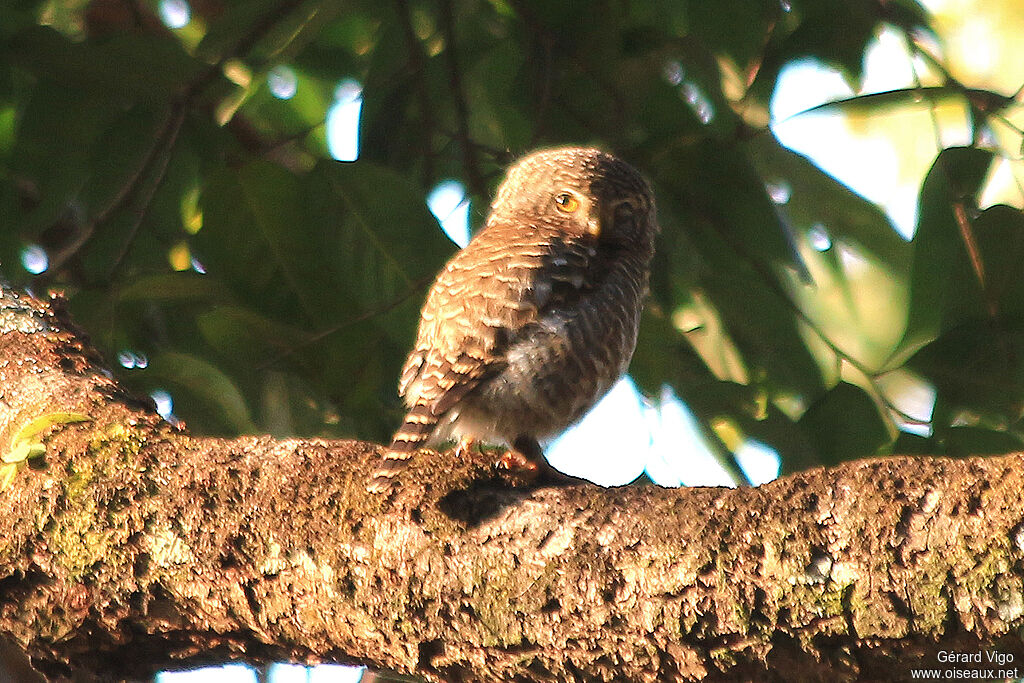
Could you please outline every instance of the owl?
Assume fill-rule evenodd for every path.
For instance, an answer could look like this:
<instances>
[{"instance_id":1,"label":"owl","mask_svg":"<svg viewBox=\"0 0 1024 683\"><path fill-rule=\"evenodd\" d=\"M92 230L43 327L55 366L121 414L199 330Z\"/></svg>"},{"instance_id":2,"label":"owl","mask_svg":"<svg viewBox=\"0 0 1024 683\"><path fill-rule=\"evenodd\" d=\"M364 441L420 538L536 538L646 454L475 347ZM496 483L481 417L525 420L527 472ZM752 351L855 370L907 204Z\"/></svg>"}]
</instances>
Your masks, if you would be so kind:
<instances>
[{"instance_id":1,"label":"owl","mask_svg":"<svg viewBox=\"0 0 1024 683\"><path fill-rule=\"evenodd\" d=\"M608 391L627 368L635 348L657 227L653 195L644 178L631 166L612 155L592 148L568 147L537 151L514 163L501 183L483 228L443 268L429 292L422 309L415 346L402 369L398 390L409 411L368 483L369 491L390 492L398 475L419 448L454 439L460 443L456 454L478 443L507 446L510 452L535 459L541 452L537 441L551 438L576 421Z\"/></svg>"}]
</instances>

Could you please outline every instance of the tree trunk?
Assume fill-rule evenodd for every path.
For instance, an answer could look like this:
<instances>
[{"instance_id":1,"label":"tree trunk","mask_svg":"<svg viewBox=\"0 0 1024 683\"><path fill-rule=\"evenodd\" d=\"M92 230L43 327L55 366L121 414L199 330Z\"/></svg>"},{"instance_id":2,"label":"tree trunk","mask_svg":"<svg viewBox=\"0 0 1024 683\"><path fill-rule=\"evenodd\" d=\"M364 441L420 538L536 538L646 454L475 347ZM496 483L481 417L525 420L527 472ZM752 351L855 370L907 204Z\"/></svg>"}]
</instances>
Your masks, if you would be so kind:
<instances>
[{"instance_id":1,"label":"tree trunk","mask_svg":"<svg viewBox=\"0 0 1024 683\"><path fill-rule=\"evenodd\" d=\"M915 668L992 670L992 677L1008 676L1024 656L1018 631L1024 624L1024 458L1019 454L987 458L884 458L803 472L756 488L518 487L480 461L456 461L451 454L422 453L403 477L399 492L388 502L363 490L379 446L352 441L197 438L172 427L120 388L56 301L44 302L7 292L0 294L0 452L15 462L12 479L0 499L0 635L25 650L44 674L138 679L159 670L235 660L362 663L445 681L901 680ZM950 652L982 657L980 663L949 662Z\"/></svg>"}]
</instances>

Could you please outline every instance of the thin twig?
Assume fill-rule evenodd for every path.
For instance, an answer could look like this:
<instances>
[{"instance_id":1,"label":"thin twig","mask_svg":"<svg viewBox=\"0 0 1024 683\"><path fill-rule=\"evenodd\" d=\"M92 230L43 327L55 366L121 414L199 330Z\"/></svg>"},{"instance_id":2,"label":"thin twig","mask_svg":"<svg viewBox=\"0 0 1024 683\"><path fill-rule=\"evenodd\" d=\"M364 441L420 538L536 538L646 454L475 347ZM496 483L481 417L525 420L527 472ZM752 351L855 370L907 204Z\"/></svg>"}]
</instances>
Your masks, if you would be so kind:
<instances>
[{"instance_id":1,"label":"thin twig","mask_svg":"<svg viewBox=\"0 0 1024 683\"><path fill-rule=\"evenodd\" d=\"M531 147L536 145L543 137L547 121L546 114L551 102L553 49L556 39L552 33L538 18L530 6L519 0L511 0L510 4L529 29L529 34L536 37L540 42L544 58L541 68L540 91L533 118L535 126L531 138Z\"/></svg>"},{"instance_id":2,"label":"thin twig","mask_svg":"<svg viewBox=\"0 0 1024 683\"><path fill-rule=\"evenodd\" d=\"M142 223L150 208L157 191L166 175L177 139L186 116L186 108L184 102L179 102L174 106L162 136L166 139L160 144L165 150L153 171L150 184L143 194L140 190L141 197L133 211L134 215L126 237L108 272L108 280L112 278L119 269L134 243Z\"/></svg>"},{"instance_id":3,"label":"thin twig","mask_svg":"<svg viewBox=\"0 0 1024 683\"><path fill-rule=\"evenodd\" d=\"M510 149L494 147L471 139L470 143L478 152L483 154L490 158L494 163L501 166L505 166L514 161L516 157ZM443 126L438 126L438 132L453 141L458 143L458 133L450 128Z\"/></svg>"},{"instance_id":4,"label":"thin twig","mask_svg":"<svg viewBox=\"0 0 1024 683\"><path fill-rule=\"evenodd\" d=\"M218 77L224 66L229 60L238 58L247 53L282 19L289 13L302 4L303 0L285 0L254 24L248 33L240 38L234 48L222 54L219 58L196 77L186 88L183 94L184 101L190 101Z\"/></svg>"},{"instance_id":5,"label":"thin twig","mask_svg":"<svg viewBox=\"0 0 1024 683\"><path fill-rule=\"evenodd\" d=\"M454 13L452 0L442 0L440 13L446 45L444 52L449 76L449 85L456 112L457 137L462 150L463 162L471 192L478 197L487 197L487 190L479 166L474 145L471 140L469 128L469 114L466 96L463 88L461 71L458 60Z\"/></svg>"},{"instance_id":6,"label":"thin twig","mask_svg":"<svg viewBox=\"0 0 1024 683\"><path fill-rule=\"evenodd\" d=\"M325 338L343 329L388 312L397 307L419 290L432 278L432 276L415 281L409 288L393 300L354 317L346 321L333 326L308 337L272 358L256 367L257 372L268 369L299 350Z\"/></svg>"},{"instance_id":7,"label":"thin twig","mask_svg":"<svg viewBox=\"0 0 1024 683\"><path fill-rule=\"evenodd\" d=\"M436 126L430 96L426 82L426 57L421 44L415 33L407 0L396 0L396 9L406 43L410 74L414 77L416 93L418 97L422 130L420 134L421 152L423 163L424 184L431 187L435 180L434 157L432 146L433 137Z\"/></svg>"},{"instance_id":8,"label":"thin twig","mask_svg":"<svg viewBox=\"0 0 1024 683\"><path fill-rule=\"evenodd\" d=\"M49 266L46 273L56 273L92 238L97 228L107 223L111 217L130 203L142 179L158 156L162 153L162 146L173 117L169 116L157 130L152 143L135 168L111 197L107 204L84 223L73 241L65 245L59 250L49 255Z\"/></svg>"}]
</instances>

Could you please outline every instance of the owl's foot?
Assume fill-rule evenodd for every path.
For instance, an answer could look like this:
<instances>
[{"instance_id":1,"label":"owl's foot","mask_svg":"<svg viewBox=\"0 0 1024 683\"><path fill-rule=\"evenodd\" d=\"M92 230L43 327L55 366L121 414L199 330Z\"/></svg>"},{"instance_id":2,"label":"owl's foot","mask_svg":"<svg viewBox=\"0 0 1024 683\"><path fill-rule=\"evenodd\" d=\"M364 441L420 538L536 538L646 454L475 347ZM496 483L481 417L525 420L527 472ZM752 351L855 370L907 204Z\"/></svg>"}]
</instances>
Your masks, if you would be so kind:
<instances>
[{"instance_id":1,"label":"owl's foot","mask_svg":"<svg viewBox=\"0 0 1024 683\"><path fill-rule=\"evenodd\" d=\"M532 487L539 481L543 466L547 463L535 461L516 448L507 448L494 463L495 469L503 471L502 478L515 487Z\"/></svg>"},{"instance_id":2,"label":"owl's foot","mask_svg":"<svg viewBox=\"0 0 1024 683\"><path fill-rule=\"evenodd\" d=\"M543 450L537 440L528 436L519 436L513 443L513 447L507 450L497 464L498 467L506 470L525 484L533 486L546 485L560 485L581 483L583 481L564 474L555 469L549 464L544 456Z\"/></svg>"},{"instance_id":3,"label":"owl's foot","mask_svg":"<svg viewBox=\"0 0 1024 683\"><path fill-rule=\"evenodd\" d=\"M480 444L476 439L466 436L462 436L459 440L455 450L455 457L462 459L471 456L474 450L480 453Z\"/></svg>"},{"instance_id":4,"label":"owl's foot","mask_svg":"<svg viewBox=\"0 0 1024 683\"><path fill-rule=\"evenodd\" d=\"M532 487L549 486L563 486L585 484L590 484L591 482L561 472L553 467L541 456L539 460L534 459L517 449L508 449L495 464L497 468L506 470L512 478L520 484Z\"/></svg>"},{"instance_id":5,"label":"owl's foot","mask_svg":"<svg viewBox=\"0 0 1024 683\"><path fill-rule=\"evenodd\" d=\"M512 448L502 457L502 462L509 461L507 468L514 472L523 473L522 478L528 483L534 486L560 486L586 484L591 483L586 480L563 473L553 467L548 462L537 440L527 436L520 436L515 440Z\"/></svg>"},{"instance_id":6,"label":"owl's foot","mask_svg":"<svg viewBox=\"0 0 1024 683\"><path fill-rule=\"evenodd\" d=\"M585 480L565 474L553 468L546 460L542 449L537 441L531 437L521 436L514 441L512 447L503 449L500 456L495 460L496 453L473 437L463 436L458 440L453 453L455 457L464 460L476 460L481 457L496 469L506 472L501 477L514 486L575 485L589 483Z\"/></svg>"},{"instance_id":7,"label":"owl's foot","mask_svg":"<svg viewBox=\"0 0 1024 683\"><path fill-rule=\"evenodd\" d=\"M496 467L514 472L531 473L536 473L540 468L539 464L520 451L513 449L507 449L496 463Z\"/></svg>"},{"instance_id":8,"label":"owl's foot","mask_svg":"<svg viewBox=\"0 0 1024 683\"><path fill-rule=\"evenodd\" d=\"M517 474L523 479L530 483L534 483L548 466L544 457L543 451L538 441L530 436L521 435L514 440L511 448L507 450L496 465L501 468Z\"/></svg>"}]
</instances>

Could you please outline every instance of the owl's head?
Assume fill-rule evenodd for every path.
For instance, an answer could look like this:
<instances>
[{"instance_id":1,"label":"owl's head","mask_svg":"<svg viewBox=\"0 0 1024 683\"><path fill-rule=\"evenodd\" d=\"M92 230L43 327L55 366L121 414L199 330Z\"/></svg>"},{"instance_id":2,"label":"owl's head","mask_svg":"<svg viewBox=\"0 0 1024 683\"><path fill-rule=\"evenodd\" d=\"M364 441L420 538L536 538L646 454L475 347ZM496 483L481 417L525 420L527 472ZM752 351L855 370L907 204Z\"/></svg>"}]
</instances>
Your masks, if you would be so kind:
<instances>
[{"instance_id":1,"label":"owl's head","mask_svg":"<svg viewBox=\"0 0 1024 683\"><path fill-rule=\"evenodd\" d=\"M653 196L647 181L632 166L609 154L593 148L565 147L535 152L521 159L509 169L492 205L492 214L503 219L537 221L570 234L591 235L599 241L625 248L634 248L650 252L657 229Z\"/></svg>"}]
</instances>

